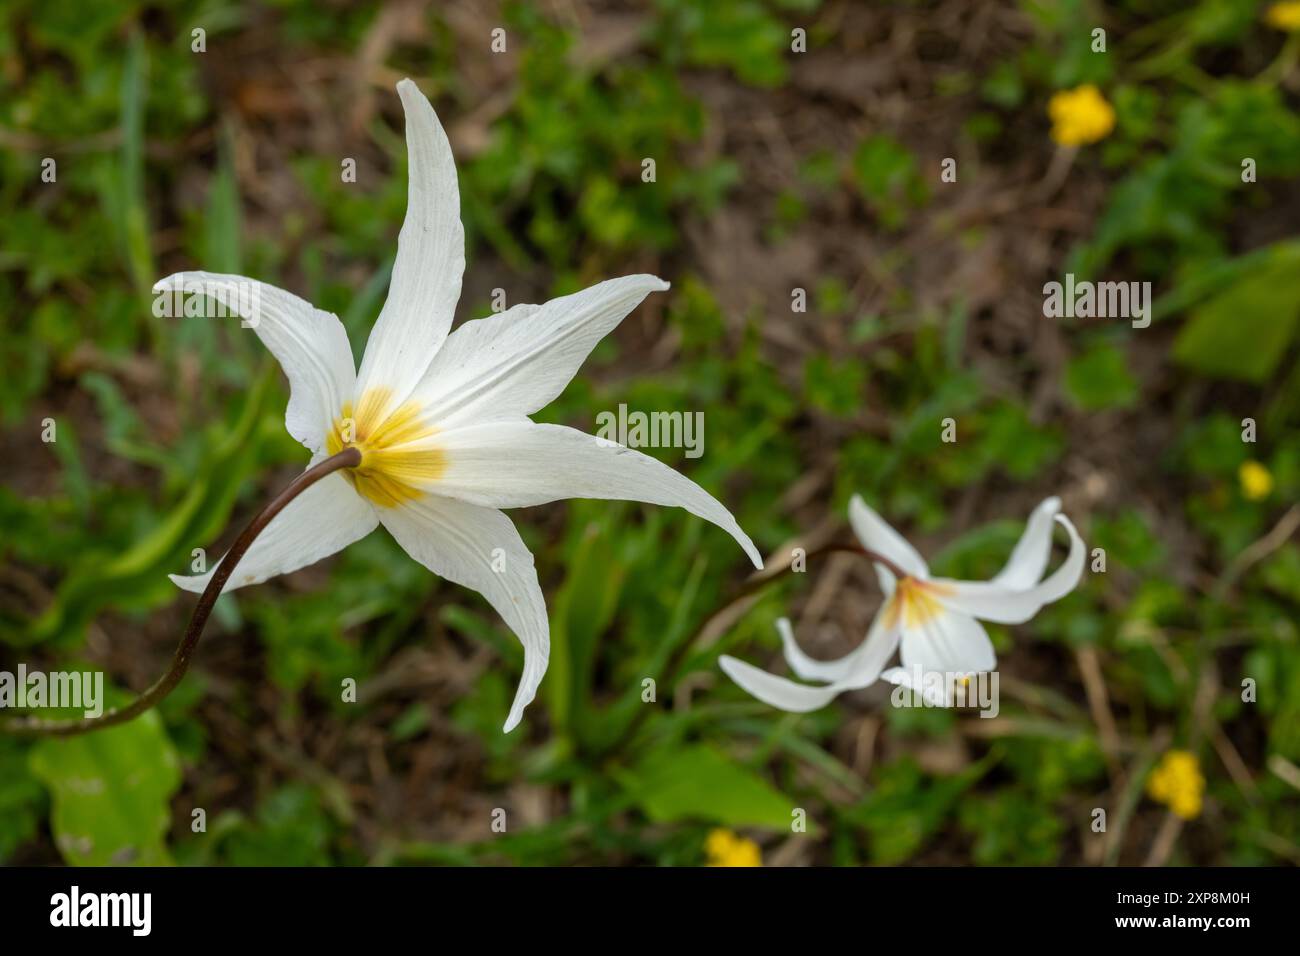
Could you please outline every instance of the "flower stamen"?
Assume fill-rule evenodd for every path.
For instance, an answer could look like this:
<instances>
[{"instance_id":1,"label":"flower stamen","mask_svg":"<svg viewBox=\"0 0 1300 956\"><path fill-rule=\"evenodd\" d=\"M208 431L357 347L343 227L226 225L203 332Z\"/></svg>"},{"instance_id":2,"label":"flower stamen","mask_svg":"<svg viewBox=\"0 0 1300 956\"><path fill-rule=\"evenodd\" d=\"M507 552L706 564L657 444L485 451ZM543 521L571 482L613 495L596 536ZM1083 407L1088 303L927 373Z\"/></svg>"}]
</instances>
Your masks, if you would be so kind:
<instances>
[{"instance_id":1,"label":"flower stamen","mask_svg":"<svg viewBox=\"0 0 1300 956\"><path fill-rule=\"evenodd\" d=\"M446 457L444 450L429 445L428 441L437 431L423 420L421 406L410 401L386 413L391 406L391 390L384 388L367 390L356 404L345 402L326 437L327 452L334 454L346 447L356 448L361 454L361 463L342 472L359 494L381 507L393 507L422 497L429 484L445 471Z\"/></svg>"},{"instance_id":2,"label":"flower stamen","mask_svg":"<svg viewBox=\"0 0 1300 956\"><path fill-rule=\"evenodd\" d=\"M938 598L949 590L941 585L909 576L898 578L894 594L886 604L887 623L892 627L902 622L905 627L911 628L920 627L942 614L943 606Z\"/></svg>"}]
</instances>

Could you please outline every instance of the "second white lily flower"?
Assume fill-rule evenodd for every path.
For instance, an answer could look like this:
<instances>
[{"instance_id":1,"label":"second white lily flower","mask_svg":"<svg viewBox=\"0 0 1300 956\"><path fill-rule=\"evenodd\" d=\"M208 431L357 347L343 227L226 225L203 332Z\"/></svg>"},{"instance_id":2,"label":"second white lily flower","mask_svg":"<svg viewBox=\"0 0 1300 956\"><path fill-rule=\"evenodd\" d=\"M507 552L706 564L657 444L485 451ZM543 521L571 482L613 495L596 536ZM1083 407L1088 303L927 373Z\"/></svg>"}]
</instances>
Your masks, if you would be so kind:
<instances>
[{"instance_id":1,"label":"second white lily flower","mask_svg":"<svg viewBox=\"0 0 1300 956\"><path fill-rule=\"evenodd\" d=\"M277 358L291 385L285 426L312 454L312 465L350 445L361 453L360 465L328 475L288 504L250 548L223 590L250 585L316 562L366 535L382 523L407 553L434 573L482 593L520 639L526 654L523 675L504 730L515 728L545 673L549 651L549 622L532 555L502 510L576 497L632 500L680 507L727 530L761 569L759 552L726 508L693 482L651 457L564 426L533 423L528 417L560 394L594 346L648 295L669 285L653 275L628 275L540 305L520 305L450 330L465 263L457 177L449 142L428 101L409 78L396 85L405 110L409 169L408 209L399 237L389 294L370 336L358 371L340 319L287 292L240 276L180 272L158 283L155 292L198 288L227 302L256 301L255 332ZM171 578L178 586L200 593L214 572Z\"/></svg>"},{"instance_id":2,"label":"second white lily flower","mask_svg":"<svg viewBox=\"0 0 1300 956\"><path fill-rule=\"evenodd\" d=\"M878 561L875 566L885 600L862 644L840 660L818 661L800 650L788 619L777 621L787 663L800 678L825 682L819 685L800 684L726 655L720 658L720 666L734 681L758 699L783 710L802 713L818 709L844 691L864 688L879 679L914 687L917 675L968 675L992 670L996 663L993 646L980 620L1012 624L1026 622L1046 604L1058 600L1078 586L1085 560L1085 547L1072 523L1060 511L1061 501L1055 497L1044 500L1034 511L1006 566L989 583L933 578L920 554L857 495L850 502L850 522L863 547L884 557L905 574L901 579ZM1043 580L1051 551L1053 526L1058 523L1067 530L1071 546L1063 565ZM885 665L898 649L902 665L885 671ZM951 704L951 694L947 691L931 703Z\"/></svg>"}]
</instances>

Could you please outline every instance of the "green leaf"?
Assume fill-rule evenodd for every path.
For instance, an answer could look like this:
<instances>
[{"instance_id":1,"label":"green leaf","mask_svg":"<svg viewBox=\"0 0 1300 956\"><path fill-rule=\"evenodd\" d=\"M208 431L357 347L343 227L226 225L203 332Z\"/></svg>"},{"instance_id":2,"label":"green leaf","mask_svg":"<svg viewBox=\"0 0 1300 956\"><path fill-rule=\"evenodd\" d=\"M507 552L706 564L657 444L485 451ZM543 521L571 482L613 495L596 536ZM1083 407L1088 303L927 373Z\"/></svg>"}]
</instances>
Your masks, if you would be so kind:
<instances>
[{"instance_id":1,"label":"green leaf","mask_svg":"<svg viewBox=\"0 0 1300 956\"><path fill-rule=\"evenodd\" d=\"M122 144L116 165L100 185L101 200L106 217L117 226L119 249L136 290L142 297L149 294L155 277L148 216L144 193L144 132L145 106L148 95L148 50L142 34L133 30L128 44L121 88L121 115Z\"/></svg>"},{"instance_id":2,"label":"green leaf","mask_svg":"<svg viewBox=\"0 0 1300 956\"><path fill-rule=\"evenodd\" d=\"M30 623L25 635L4 639L18 645L78 638L87 622L104 606L125 607L151 606L158 603L158 594L168 594L167 572L184 570L177 560L191 548L208 544L227 521L243 481L252 469L259 447L255 438L272 380L273 369L266 363L244 404L238 421L211 453L191 483L187 493L157 525L125 551L88 553L59 585L55 598L44 612Z\"/></svg>"},{"instance_id":3,"label":"green leaf","mask_svg":"<svg viewBox=\"0 0 1300 956\"><path fill-rule=\"evenodd\" d=\"M972 795L958 805L958 816L961 828L975 837L971 854L976 863L987 866L1008 865L1048 866L1059 861L1065 826L1054 809L1035 796L1018 789L1006 789L991 795Z\"/></svg>"},{"instance_id":4,"label":"green leaf","mask_svg":"<svg viewBox=\"0 0 1300 956\"><path fill-rule=\"evenodd\" d=\"M73 865L168 865L172 862L164 842L170 818L169 799L182 782L178 758L156 712L149 712L124 725L75 737L45 739L36 744L29 757L32 773L50 789L53 802L51 823L58 848L66 861Z\"/></svg>"},{"instance_id":5,"label":"green leaf","mask_svg":"<svg viewBox=\"0 0 1300 956\"><path fill-rule=\"evenodd\" d=\"M1137 400L1138 386L1128 369L1124 352L1112 345L1102 343L1069 362L1065 372L1064 383L1066 394L1078 408L1088 411L1117 407L1129 407Z\"/></svg>"},{"instance_id":6,"label":"green leaf","mask_svg":"<svg viewBox=\"0 0 1300 956\"><path fill-rule=\"evenodd\" d=\"M724 754L706 745L691 745L684 747L662 747L650 752L634 767L619 774L620 780L631 798L655 822L664 823L691 820L714 822L736 827L751 826L785 829L790 826L795 803L775 790L757 774L737 764Z\"/></svg>"},{"instance_id":7,"label":"green leaf","mask_svg":"<svg viewBox=\"0 0 1300 956\"><path fill-rule=\"evenodd\" d=\"M229 838L227 848L228 862L235 866L324 866L330 864L329 844L333 825L318 792L303 784L290 784L272 793L259 807L256 822L236 828Z\"/></svg>"},{"instance_id":8,"label":"green leaf","mask_svg":"<svg viewBox=\"0 0 1300 956\"><path fill-rule=\"evenodd\" d=\"M919 173L915 156L906 146L884 134L876 134L861 142L852 157L851 166L853 178L861 194L879 218L885 228L892 231L902 227L910 208L924 204L928 198L928 189Z\"/></svg>"},{"instance_id":9,"label":"green leaf","mask_svg":"<svg viewBox=\"0 0 1300 956\"><path fill-rule=\"evenodd\" d=\"M39 820L43 815L44 791L30 772L26 745L9 738L0 738L0 864L9 859L17 848L35 835Z\"/></svg>"},{"instance_id":10,"label":"green leaf","mask_svg":"<svg viewBox=\"0 0 1300 956\"><path fill-rule=\"evenodd\" d=\"M781 23L758 3L747 0L720 0L707 4L698 4L685 0L660 0L659 8L675 34L669 42L674 48L684 48L688 62L706 67L727 66L743 83L763 87L772 87L781 84L788 72L783 58L788 35Z\"/></svg>"},{"instance_id":11,"label":"green leaf","mask_svg":"<svg viewBox=\"0 0 1300 956\"><path fill-rule=\"evenodd\" d=\"M970 765L955 775L935 778L925 775L910 757L879 768L874 788L856 807L846 808L845 817L865 828L870 836L870 853L873 864L896 865L914 856L929 838L939 831L952 809L990 766L993 759L991 755L979 763Z\"/></svg>"},{"instance_id":12,"label":"green leaf","mask_svg":"<svg viewBox=\"0 0 1300 956\"><path fill-rule=\"evenodd\" d=\"M1300 284L1294 280L1300 265L1300 253L1295 246L1278 247L1276 255L1270 256L1193 311L1175 341L1174 356L1181 364L1207 375L1259 383L1268 378L1283 357L1295 331L1300 311Z\"/></svg>"},{"instance_id":13,"label":"green leaf","mask_svg":"<svg viewBox=\"0 0 1300 956\"><path fill-rule=\"evenodd\" d=\"M234 150L233 133L227 130L221 140L217 169L210 182L206 214L203 221L203 244L206 267L214 272L237 273L242 270L242 254L241 245L242 221L238 184L232 154Z\"/></svg>"},{"instance_id":14,"label":"green leaf","mask_svg":"<svg viewBox=\"0 0 1300 956\"><path fill-rule=\"evenodd\" d=\"M551 647L547 698L556 730L566 731L582 723L582 718L591 705L596 649L600 637L613 621L626 578L627 566L613 547L608 517L599 522L586 524L578 529L576 540L570 547L567 578L555 600L551 621Z\"/></svg>"}]
</instances>

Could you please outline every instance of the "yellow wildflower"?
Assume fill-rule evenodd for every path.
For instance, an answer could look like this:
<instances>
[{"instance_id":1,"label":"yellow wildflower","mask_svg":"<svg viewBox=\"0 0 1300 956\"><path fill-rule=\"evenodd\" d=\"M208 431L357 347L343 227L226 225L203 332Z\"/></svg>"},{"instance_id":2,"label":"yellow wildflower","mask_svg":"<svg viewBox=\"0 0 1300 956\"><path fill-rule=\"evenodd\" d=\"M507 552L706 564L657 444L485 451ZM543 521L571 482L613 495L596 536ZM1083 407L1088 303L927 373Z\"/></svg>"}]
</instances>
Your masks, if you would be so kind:
<instances>
[{"instance_id":1,"label":"yellow wildflower","mask_svg":"<svg viewBox=\"0 0 1300 956\"><path fill-rule=\"evenodd\" d=\"M1074 89L1055 93L1049 102L1048 112L1053 124L1051 136L1059 144L1065 146L1078 146L1096 142L1109 135L1115 126L1115 111L1095 85L1087 84Z\"/></svg>"},{"instance_id":2,"label":"yellow wildflower","mask_svg":"<svg viewBox=\"0 0 1300 956\"><path fill-rule=\"evenodd\" d=\"M1300 30L1300 3L1295 0L1287 0L1287 2L1280 2L1272 4L1266 11L1265 20L1271 26L1282 31L1295 31Z\"/></svg>"},{"instance_id":3,"label":"yellow wildflower","mask_svg":"<svg viewBox=\"0 0 1300 956\"><path fill-rule=\"evenodd\" d=\"M729 830L719 828L711 831L706 839L705 848L709 867L757 867L762 865L760 848L754 841L740 836Z\"/></svg>"},{"instance_id":4,"label":"yellow wildflower","mask_svg":"<svg viewBox=\"0 0 1300 956\"><path fill-rule=\"evenodd\" d=\"M1178 816L1186 820L1193 819L1200 815L1205 781L1199 769L1198 761L1194 754L1183 750L1171 750L1166 753L1159 764L1151 773L1147 782L1147 793L1153 799L1168 806Z\"/></svg>"},{"instance_id":5,"label":"yellow wildflower","mask_svg":"<svg viewBox=\"0 0 1300 956\"><path fill-rule=\"evenodd\" d=\"M1257 501L1268 497L1272 492L1274 485L1274 479L1267 467L1257 461L1249 460L1240 465L1238 476L1243 494L1248 500Z\"/></svg>"}]
</instances>

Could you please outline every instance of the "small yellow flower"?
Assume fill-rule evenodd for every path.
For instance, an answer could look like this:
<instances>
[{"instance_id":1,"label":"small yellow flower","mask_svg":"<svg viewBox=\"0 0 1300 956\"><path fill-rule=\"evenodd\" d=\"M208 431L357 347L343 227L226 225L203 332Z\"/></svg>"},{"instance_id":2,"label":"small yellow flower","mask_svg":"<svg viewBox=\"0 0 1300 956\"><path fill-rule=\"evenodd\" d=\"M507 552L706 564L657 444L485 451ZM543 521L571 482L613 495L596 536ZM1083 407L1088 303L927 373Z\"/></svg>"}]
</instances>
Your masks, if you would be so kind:
<instances>
[{"instance_id":1,"label":"small yellow flower","mask_svg":"<svg viewBox=\"0 0 1300 956\"><path fill-rule=\"evenodd\" d=\"M1295 0L1287 0L1287 2L1280 2L1272 4L1266 12L1265 18L1267 23L1278 30L1289 31L1295 31L1300 30L1300 3Z\"/></svg>"},{"instance_id":2,"label":"small yellow flower","mask_svg":"<svg viewBox=\"0 0 1300 956\"><path fill-rule=\"evenodd\" d=\"M1051 136L1059 144L1065 146L1078 146L1096 142L1109 135L1115 126L1115 113L1113 108L1094 85L1089 84L1054 94L1049 102L1048 112L1053 124Z\"/></svg>"},{"instance_id":3,"label":"small yellow flower","mask_svg":"<svg viewBox=\"0 0 1300 956\"><path fill-rule=\"evenodd\" d=\"M707 865L713 867L758 867L762 865L761 850L754 841L737 835L730 830L718 828L711 831L706 839L705 848L708 859Z\"/></svg>"},{"instance_id":4,"label":"small yellow flower","mask_svg":"<svg viewBox=\"0 0 1300 956\"><path fill-rule=\"evenodd\" d=\"M1274 485L1273 476L1266 466L1254 460L1248 460L1240 466L1238 475L1243 494L1248 500L1257 501L1268 497L1272 492ZM1295 5L1300 6L1300 2Z\"/></svg>"},{"instance_id":5,"label":"small yellow flower","mask_svg":"<svg viewBox=\"0 0 1300 956\"><path fill-rule=\"evenodd\" d=\"M1199 769L1198 761L1194 754L1181 750L1171 750L1166 753L1159 764L1151 773L1147 782L1147 793L1153 799L1168 806L1178 816L1186 820L1193 819L1200 815L1205 781Z\"/></svg>"}]
</instances>

